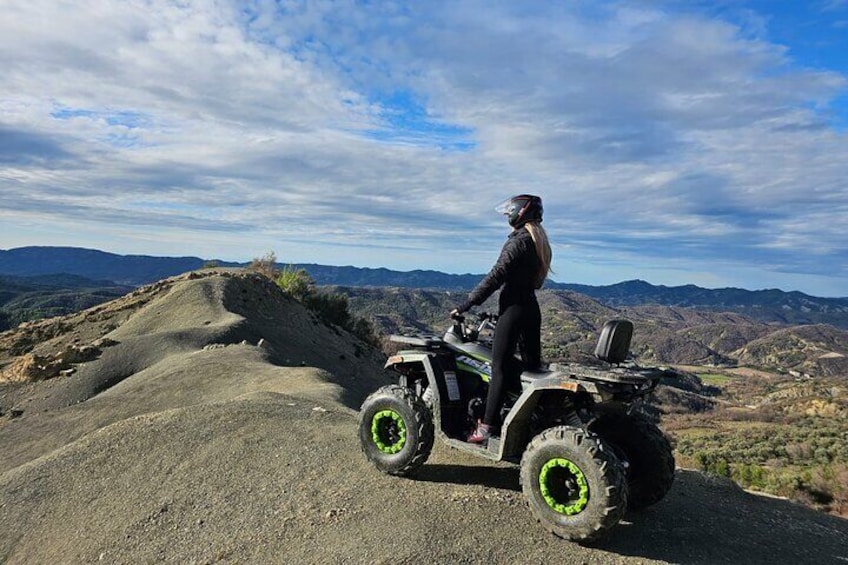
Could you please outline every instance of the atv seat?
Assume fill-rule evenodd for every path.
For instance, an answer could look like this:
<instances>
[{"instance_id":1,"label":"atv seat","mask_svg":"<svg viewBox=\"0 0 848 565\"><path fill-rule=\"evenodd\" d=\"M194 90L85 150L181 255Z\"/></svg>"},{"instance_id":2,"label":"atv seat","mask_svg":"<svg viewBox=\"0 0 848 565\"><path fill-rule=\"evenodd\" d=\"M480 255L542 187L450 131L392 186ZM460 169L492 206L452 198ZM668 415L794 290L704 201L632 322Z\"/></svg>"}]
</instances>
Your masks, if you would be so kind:
<instances>
[{"instance_id":1,"label":"atv seat","mask_svg":"<svg viewBox=\"0 0 848 565\"><path fill-rule=\"evenodd\" d=\"M492 352L491 348L482 345L476 342L464 342L460 339L452 334L449 333L445 335L445 342L447 342L452 349L465 353L477 359L491 361L492 356Z\"/></svg>"},{"instance_id":2,"label":"atv seat","mask_svg":"<svg viewBox=\"0 0 848 565\"><path fill-rule=\"evenodd\" d=\"M450 347L456 351L460 351L478 359L492 360L492 349L475 341L464 341L457 335L449 332L445 334L444 340Z\"/></svg>"}]
</instances>

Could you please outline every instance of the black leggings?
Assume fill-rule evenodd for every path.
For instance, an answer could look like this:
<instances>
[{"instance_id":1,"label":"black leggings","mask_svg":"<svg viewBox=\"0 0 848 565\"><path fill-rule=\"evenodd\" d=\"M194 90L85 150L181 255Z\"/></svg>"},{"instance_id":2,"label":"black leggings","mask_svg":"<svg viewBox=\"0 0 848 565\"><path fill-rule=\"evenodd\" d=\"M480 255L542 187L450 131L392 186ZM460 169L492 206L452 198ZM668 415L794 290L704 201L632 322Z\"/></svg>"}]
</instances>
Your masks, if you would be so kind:
<instances>
[{"instance_id":1,"label":"black leggings","mask_svg":"<svg viewBox=\"0 0 848 565\"><path fill-rule=\"evenodd\" d=\"M524 369L533 369L541 367L541 352L540 337L541 317L538 303L534 301L524 304L516 304L506 307L500 314L493 338L492 370L483 422L489 425L500 426L499 415L507 390L521 391L520 376L522 368L515 357L516 347L520 344Z\"/></svg>"}]
</instances>

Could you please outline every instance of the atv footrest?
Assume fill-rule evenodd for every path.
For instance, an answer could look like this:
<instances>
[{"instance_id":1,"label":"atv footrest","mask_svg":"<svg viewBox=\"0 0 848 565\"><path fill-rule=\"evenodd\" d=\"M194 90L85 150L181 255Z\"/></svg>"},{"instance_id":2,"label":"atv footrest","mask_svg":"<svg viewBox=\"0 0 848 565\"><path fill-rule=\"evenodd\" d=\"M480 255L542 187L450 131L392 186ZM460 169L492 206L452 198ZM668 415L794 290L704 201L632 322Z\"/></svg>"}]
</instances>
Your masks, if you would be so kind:
<instances>
[{"instance_id":1,"label":"atv footrest","mask_svg":"<svg viewBox=\"0 0 848 565\"><path fill-rule=\"evenodd\" d=\"M500 437L492 437L488 440L486 448L489 453L496 457L499 455L500 445L501 440Z\"/></svg>"},{"instance_id":2,"label":"atv footrest","mask_svg":"<svg viewBox=\"0 0 848 565\"><path fill-rule=\"evenodd\" d=\"M537 380L549 377L553 375L553 372L549 370L545 370L533 371L526 370L521 374L520 378L522 382L527 383L531 383Z\"/></svg>"},{"instance_id":3,"label":"atv footrest","mask_svg":"<svg viewBox=\"0 0 848 565\"><path fill-rule=\"evenodd\" d=\"M454 438L445 438L444 440L447 445L453 448L497 461L499 457L500 438L490 438L485 446L484 445L468 443Z\"/></svg>"}]
</instances>

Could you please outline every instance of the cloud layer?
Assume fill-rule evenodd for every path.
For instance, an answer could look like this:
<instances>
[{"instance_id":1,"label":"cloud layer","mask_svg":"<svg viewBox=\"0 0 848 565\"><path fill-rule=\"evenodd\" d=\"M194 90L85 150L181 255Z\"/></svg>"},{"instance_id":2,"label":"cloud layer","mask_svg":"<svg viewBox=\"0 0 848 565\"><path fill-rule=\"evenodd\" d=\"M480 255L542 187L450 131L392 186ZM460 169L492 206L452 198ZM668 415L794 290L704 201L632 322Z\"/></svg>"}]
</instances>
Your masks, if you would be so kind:
<instances>
[{"instance_id":1,"label":"cloud layer","mask_svg":"<svg viewBox=\"0 0 848 565\"><path fill-rule=\"evenodd\" d=\"M543 195L559 280L598 283L641 277L657 283L796 288L817 294L848 295L848 244L843 226L848 208L848 149L837 102L848 90L845 69L808 67L768 36L768 21L751 12L741 20L666 4L499 2L358 3L354 2L95 1L68 3L37 1L11 3L0 23L0 247L34 244L84 245L115 251L247 259L274 248L284 260L484 272L495 258L505 228L491 207L510 194L527 191ZM829 8L834 25L848 18L847 7L833 3Z\"/></svg>"}]
</instances>

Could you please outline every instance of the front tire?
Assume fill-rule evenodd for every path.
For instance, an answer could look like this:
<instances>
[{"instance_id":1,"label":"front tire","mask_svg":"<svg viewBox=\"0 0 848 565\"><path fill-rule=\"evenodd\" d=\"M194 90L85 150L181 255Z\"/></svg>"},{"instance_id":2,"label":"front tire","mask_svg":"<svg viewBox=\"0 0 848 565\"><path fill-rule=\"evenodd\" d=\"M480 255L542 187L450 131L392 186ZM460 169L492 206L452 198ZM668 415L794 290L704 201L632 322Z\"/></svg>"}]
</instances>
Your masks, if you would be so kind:
<instances>
[{"instance_id":1,"label":"front tire","mask_svg":"<svg viewBox=\"0 0 848 565\"><path fill-rule=\"evenodd\" d=\"M627 486L623 469L615 455L597 438L578 428L559 426L547 430L536 436L529 444L521 460L520 481L532 513L541 524L554 534L565 539L586 543L597 541L621 520L627 508Z\"/></svg>"},{"instance_id":2,"label":"front tire","mask_svg":"<svg viewBox=\"0 0 848 565\"><path fill-rule=\"evenodd\" d=\"M602 414L589 424L589 429L598 435L615 450L621 460L626 461L627 477L629 492L628 506L634 510L642 509L657 503L667 494L673 484L675 469L675 463L671 445L661 430L642 415L610 412Z\"/></svg>"},{"instance_id":3,"label":"front tire","mask_svg":"<svg viewBox=\"0 0 848 565\"><path fill-rule=\"evenodd\" d=\"M381 388L367 397L360 410L359 433L361 448L367 459L373 463L379 470L388 474L405 476L413 473L425 463L432 449L434 440L434 429L431 412L412 390L398 385L389 385Z\"/></svg>"}]
</instances>

